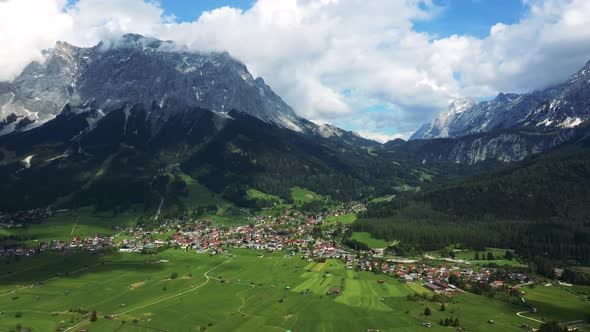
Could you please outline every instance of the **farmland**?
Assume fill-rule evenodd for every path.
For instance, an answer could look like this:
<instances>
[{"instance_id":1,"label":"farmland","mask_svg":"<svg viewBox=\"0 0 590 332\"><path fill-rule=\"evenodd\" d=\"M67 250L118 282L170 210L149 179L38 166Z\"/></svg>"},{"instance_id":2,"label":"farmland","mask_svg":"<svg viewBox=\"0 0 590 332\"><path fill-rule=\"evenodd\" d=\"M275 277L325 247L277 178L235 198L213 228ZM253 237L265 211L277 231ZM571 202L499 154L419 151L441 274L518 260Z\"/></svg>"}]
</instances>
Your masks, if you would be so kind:
<instances>
[{"instance_id":1,"label":"farmland","mask_svg":"<svg viewBox=\"0 0 590 332\"><path fill-rule=\"evenodd\" d=\"M11 272L0 277L0 330L15 329L17 325L39 331L48 331L75 326L93 331L124 331L155 330L212 331L303 330L326 331L379 329L383 331L416 331L425 320L434 323L434 330L446 330L436 325L440 318L450 315L460 318L463 325L477 331L493 331L486 323L488 319L495 319L497 326L507 331L519 329L513 325L527 322L514 314L523 307L470 294L454 297L445 314L435 310L440 304L424 300L407 300L409 294L429 292L417 284L403 284L396 278L376 275L370 272L347 269L339 260L330 259L322 263L310 262L284 252L264 253L253 250L232 250L229 255L199 255L178 250L169 249L156 255L126 254L121 253L106 255L74 254L69 256L47 254L29 259L8 259L2 263L3 269ZM75 310L84 312L97 309L99 319L92 323ZM422 314L427 306L433 309L433 316L426 317ZM574 317L581 312L566 308ZM336 288L341 292L326 295ZM103 318L106 315L114 315L112 319ZM541 295L537 295L538 301L544 301Z\"/></svg>"}]
</instances>

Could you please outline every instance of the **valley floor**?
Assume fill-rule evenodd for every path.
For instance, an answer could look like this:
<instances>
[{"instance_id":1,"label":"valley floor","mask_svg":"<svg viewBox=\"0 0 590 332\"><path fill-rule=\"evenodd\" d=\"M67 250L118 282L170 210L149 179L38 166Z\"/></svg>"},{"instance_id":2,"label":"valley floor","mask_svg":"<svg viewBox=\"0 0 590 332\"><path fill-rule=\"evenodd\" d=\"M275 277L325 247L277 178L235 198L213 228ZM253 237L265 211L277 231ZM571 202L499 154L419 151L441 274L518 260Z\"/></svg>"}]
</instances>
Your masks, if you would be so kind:
<instances>
[{"instance_id":1,"label":"valley floor","mask_svg":"<svg viewBox=\"0 0 590 332\"><path fill-rule=\"evenodd\" d=\"M406 296L416 293L431 294L418 283L404 284L396 278L348 269L338 260L329 259L323 263L312 262L283 252L271 253L253 250L234 249L225 255L209 255L170 249L155 255L124 253L101 255L78 253L67 256L49 253L33 257L4 259L1 263L3 272L0 278L0 330L7 331L30 328L34 331L230 331L366 331L373 328L382 331L413 331L425 329L421 323L432 322L432 330L450 330L437 324L442 318L458 318L466 331L522 331L521 325L538 326L536 322L515 314L527 310L522 304L512 304L467 293L453 297L444 312L439 311L440 304L424 300L410 300ZM539 309L539 313L524 315L539 319L583 319L590 310L590 304L556 287L536 287L526 297ZM95 322L88 321L94 308L98 318ZM432 316L423 316L426 306L432 310Z\"/></svg>"}]
</instances>

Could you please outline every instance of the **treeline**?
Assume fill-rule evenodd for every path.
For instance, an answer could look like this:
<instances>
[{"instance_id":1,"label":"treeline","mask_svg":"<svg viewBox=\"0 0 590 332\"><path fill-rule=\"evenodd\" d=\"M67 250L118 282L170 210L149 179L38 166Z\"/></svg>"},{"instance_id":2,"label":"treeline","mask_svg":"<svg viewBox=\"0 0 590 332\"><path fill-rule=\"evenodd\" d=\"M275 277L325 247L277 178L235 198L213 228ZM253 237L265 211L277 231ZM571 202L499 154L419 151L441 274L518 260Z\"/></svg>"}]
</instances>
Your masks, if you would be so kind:
<instances>
[{"instance_id":1,"label":"treeline","mask_svg":"<svg viewBox=\"0 0 590 332\"><path fill-rule=\"evenodd\" d=\"M555 260L585 263L590 262L590 184L590 147L588 141L583 141L514 165L510 169L458 181L418 193L403 193L390 202L369 205L368 209L352 227L356 231L370 232L375 237L387 240L397 240L410 243L422 250L436 250L454 243L461 243L470 248L478 250L488 247L513 248L520 255L531 258L539 256Z\"/></svg>"}]
</instances>

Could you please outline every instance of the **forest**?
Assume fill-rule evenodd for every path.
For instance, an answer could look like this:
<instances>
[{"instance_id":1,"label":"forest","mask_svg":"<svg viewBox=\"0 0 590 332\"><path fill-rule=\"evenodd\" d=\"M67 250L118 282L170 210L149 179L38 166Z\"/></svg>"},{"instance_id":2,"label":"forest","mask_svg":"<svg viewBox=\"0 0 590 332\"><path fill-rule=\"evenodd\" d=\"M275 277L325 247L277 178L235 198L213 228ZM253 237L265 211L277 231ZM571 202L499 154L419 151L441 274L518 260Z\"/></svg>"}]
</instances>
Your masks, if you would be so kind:
<instances>
[{"instance_id":1,"label":"forest","mask_svg":"<svg viewBox=\"0 0 590 332\"><path fill-rule=\"evenodd\" d=\"M573 262L583 264L590 262L590 210L588 206L590 194L590 149L587 140L571 145L565 146L547 154L531 158L507 169L460 180L417 193L405 193L388 202L369 204L368 209L353 226L354 231L370 232L374 237L411 243L419 250L436 250L455 243L461 243L470 248L479 249L485 247L512 248L521 256L532 258L539 257L554 261Z\"/></svg>"}]
</instances>

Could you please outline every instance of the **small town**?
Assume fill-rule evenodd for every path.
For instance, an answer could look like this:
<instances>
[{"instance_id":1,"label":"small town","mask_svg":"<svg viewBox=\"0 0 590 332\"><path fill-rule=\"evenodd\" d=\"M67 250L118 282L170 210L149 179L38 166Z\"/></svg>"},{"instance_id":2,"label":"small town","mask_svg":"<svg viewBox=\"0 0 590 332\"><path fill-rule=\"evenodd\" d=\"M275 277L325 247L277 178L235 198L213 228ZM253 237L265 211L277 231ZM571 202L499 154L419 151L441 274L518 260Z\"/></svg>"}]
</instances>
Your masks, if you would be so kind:
<instances>
[{"instance_id":1,"label":"small town","mask_svg":"<svg viewBox=\"0 0 590 332\"><path fill-rule=\"evenodd\" d=\"M124 228L115 227L112 235L96 234L92 237L81 238L74 235L70 241L62 240L53 240L49 242L40 242L34 247L14 247L0 248L0 257L23 256L31 256L50 251L68 255L75 251L86 251L97 254L105 250L111 250L123 253L135 253L152 254L165 249L173 248L197 254L215 255L228 252L233 248L250 249L260 251L259 256L264 258L265 252L284 251L290 255L301 254L302 259L319 262L332 258L342 260L348 269L360 271L370 271L399 278L403 282L420 282L431 292L452 295L462 291L452 284L451 280L461 280L465 282L486 283L493 288L530 283L532 279L527 274L514 272L502 275L500 280L496 280L498 268L472 267L469 261L463 261L446 258L436 259L426 254L422 259L410 259L402 257L384 257L384 248L374 248L356 251L344 247L331 237L335 229L347 227L338 223L328 222L328 218L362 211L367 208L364 204L352 203L333 210L315 214L304 213L290 207L277 215L250 216L248 225L240 225L228 226L215 224L211 218L194 218L163 219L157 227L146 227L136 226ZM46 208L3 217L3 227L17 227L14 219L47 217L59 212Z\"/></svg>"}]
</instances>

